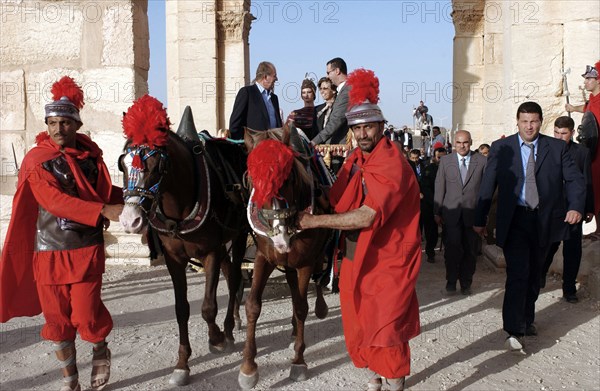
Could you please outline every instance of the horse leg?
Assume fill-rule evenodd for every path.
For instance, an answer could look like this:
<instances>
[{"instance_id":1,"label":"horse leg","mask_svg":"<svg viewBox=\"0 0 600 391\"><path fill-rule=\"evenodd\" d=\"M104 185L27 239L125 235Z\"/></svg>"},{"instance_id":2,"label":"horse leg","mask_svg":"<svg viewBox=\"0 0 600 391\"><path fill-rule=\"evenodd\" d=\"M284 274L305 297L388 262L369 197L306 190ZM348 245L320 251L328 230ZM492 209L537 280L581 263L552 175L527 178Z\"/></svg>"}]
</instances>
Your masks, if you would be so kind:
<instances>
[{"instance_id":1,"label":"horse leg","mask_svg":"<svg viewBox=\"0 0 600 391\"><path fill-rule=\"evenodd\" d=\"M242 281L241 270L241 264L245 249L245 237L241 241L239 237L232 240L232 254L231 263L226 257L221 263L221 269L226 278L229 292L227 312L224 322L224 332L227 345L233 348L234 342L233 330L237 323L241 325L241 321L239 318L239 307L238 292Z\"/></svg>"},{"instance_id":2,"label":"horse leg","mask_svg":"<svg viewBox=\"0 0 600 391\"><path fill-rule=\"evenodd\" d=\"M292 268L286 268L285 273L286 281L290 289L290 293L293 298L294 293L298 288L298 283L297 270ZM292 329L291 338L295 340L297 333L297 322L295 314L296 312L296 302L292 299L292 316L291 321Z\"/></svg>"},{"instance_id":3,"label":"horse leg","mask_svg":"<svg viewBox=\"0 0 600 391\"><path fill-rule=\"evenodd\" d=\"M209 351L212 353L221 353L226 349L225 336L216 323L216 318L218 309L217 304L217 290L220 273L220 269L219 265L220 261L225 255L225 249L223 247L207 254L204 264L205 272L205 292L201 310L202 316L208 326L209 342Z\"/></svg>"},{"instance_id":4,"label":"horse leg","mask_svg":"<svg viewBox=\"0 0 600 391\"><path fill-rule=\"evenodd\" d=\"M187 297L186 263L178 263L170 254L165 253L166 264L173 283L175 298L175 307L177 320L179 329L180 343L178 351L178 360L169 382L169 383L181 386L189 384L190 372L188 361L192 352L189 340L188 324L190 313L189 303Z\"/></svg>"},{"instance_id":5,"label":"horse leg","mask_svg":"<svg viewBox=\"0 0 600 391\"><path fill-rule=\"evenodd\" d=\"M292 276L291 272L285 274L292 294L292 298L294 305L294 316L296 320L296 334L294 346L295 356L292 362L289 378L294 381L302 381L307 379L308 375L308 369L303 354L305 349L304 332L305 321L308 313L308 301L307 297L308 287L313 269L312 265L297 270L297 276Z\"/></svg>"},{"instance_id":6,"label":"horse leg","mask_svg":"<svg viewBox=\"0 0 600 391\"><path fill-rule=\"evenodd\" d=\"M242 389L249 389L254 387L257 383L259 378L258 374L257 365L255 361L257 350L255 336L256 324L261 312L262 304L262 297L268 278L274 269L274 266L266 261L266 259L262 253L257 252L254 265L254 269L251 289L246 300L245 308L247 320L247 332L243 356L243 360L238 378L238 383Z\"/></svg>"},{"instance_id":7,"label":"horse leg","mask_svg":"<svg viewBox=\"0 0 600 391\"><path fill-rule=\"evenodd\" d=\"M316 295L315 308L314 312L316 317L319 319L323 319L327 316L328 312L328 308L327 304L324 299L323 291L323 287L319 281L315 282L316 291ZM315 270L322 270L323 258L320 259L322 260L315 265Z\"/></svg>"}]
</instances>

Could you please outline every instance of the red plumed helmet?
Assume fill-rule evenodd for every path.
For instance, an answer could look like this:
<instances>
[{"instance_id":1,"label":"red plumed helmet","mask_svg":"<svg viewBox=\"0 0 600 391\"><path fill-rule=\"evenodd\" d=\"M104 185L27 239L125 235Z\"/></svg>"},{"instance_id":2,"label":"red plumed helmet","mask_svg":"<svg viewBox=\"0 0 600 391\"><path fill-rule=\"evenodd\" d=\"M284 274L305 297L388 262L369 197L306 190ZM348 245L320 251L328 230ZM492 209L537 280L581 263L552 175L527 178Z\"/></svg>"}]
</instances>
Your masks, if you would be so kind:
<instances>
[{"instance_id":1,"label":"red plumed helmet","mask_svg":"<svg viewBox=\"0 0 600 391\"><path fill-rule=\"evenodd\" d=\"M81 110L84 105L84 101L83 92L81 88L71 77L67 76L63 76L60 80L54 83L51 89L54 101L58 101L65 96L77 109Z\"/></svg>"},{"instance_id":2,"label":"red plumed helmet","mask_svg":"<svg viewBox=\"0 0 600 391\"><path fill-rule=\"evenodd\" d=\"M83 91L82 90L71 77L63 76L59 81L55 82L51 88L51 92L53 96L53 101L45 105L45 118L46 122L49 117L66 117L82 123L79 112L83 107L84 105Z\"/></svg>"},{"instance_id":3,"label":"red plumed helmet","mask_svg":"<svg viewBox=\"0 0 600 391\"><path fill-rule=\"evenodd\" d=\"M125 114L122 121L125 136L135 145L162 146L166 145L171 123L168 117L167 112L160 101L149 95L145 95L135 101Z\"/></svg>"},{"instance_id":4,"label":"red plumed helmet","mask_svg":"<svg viewBox=\"0 0 600 391\"><path fill-rule=\"evenodd\" d=\"M379 101L379 81L373 71L362 68L359 68L348 75L347 84L352 87L349 92L349 107L350 107L362 104L366 101L373 104L377 104Z\"/></svg>"},{"instance_id":5,"label":"red plumed helmet","mask_svg":"<svg viewBox=\"0 0 600 391\"><path fill-rule=\"evenodd\" d=\"M380 108L377 104L379 100L379 81L373 71L360 68L349 74L347 82L351 88L349 91L349 109L345 114L349 126L353 126L358 124L372 122L385 122L385 119Z\"/></svg>"},{"instance_id":6,"label":"red plumed helmet","mask_svg":"<svg viewBox=\"0 0 600 391\"><path fill-rule=\"evenodd\" d=\"M247 159L248 173L252 180L254 191L253 197L251 201L256 203L259 207L274 197L285 181L290 174L293 165L295 153L290 147L278 141L269 139L261 142L252 150Z\"/></svg>"}]
</instances>

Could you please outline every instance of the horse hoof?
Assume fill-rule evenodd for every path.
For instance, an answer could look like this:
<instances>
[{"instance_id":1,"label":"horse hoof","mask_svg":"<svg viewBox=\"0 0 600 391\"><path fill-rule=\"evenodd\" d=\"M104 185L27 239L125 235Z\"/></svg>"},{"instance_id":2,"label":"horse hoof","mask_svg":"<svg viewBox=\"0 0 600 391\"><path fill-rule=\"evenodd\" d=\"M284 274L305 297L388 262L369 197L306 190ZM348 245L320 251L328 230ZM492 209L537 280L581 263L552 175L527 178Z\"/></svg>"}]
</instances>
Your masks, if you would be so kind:
<instances>
[{"instance_id":1,"label":"horse hoof","mask_svg":"<svg viewBox=\"0 0 600 391\"><path fill-rule=\"evenodd\" d=\"M189 384L190 375L189 377L190 372L189 370L179 369L174 369L174 370L168 383L179 386L184 386L188 384Z\"/></svg>"},{"instance_id":2,"label":"horse hoof","mask_svg":"<svg viewBox=\"0 0 600 391\"><path fill-rule=\"evenodd\" d=\"M223 350L224 353L232 353L235 349L235 341L232 339L226 338L225 342L225 346Z\"/></svg>"},{"instance_id":3,"label":"horse hoof","mask_svg":"<svg viewBox=\"0 0 600 391\"><path fill-rule=\"evenodd\" d=\"M290 369L290 373L289 378L294 381L302 381L307 380L308 376L308 369L306 364L292 364Z\"/></svg>"},{"instance_id":4,"label":"horse hoof","mask_svg":"<svg viewBox=\"0 0 600 391\"><path fill-rule=\"evenodd\" d=\"M315 314L318 319L324 319L327 317L328 313L328 306L326 305L322 306L324 307L319 307L315 308Z\"/></svg>"},{"instance_id":5,"label":"horse hoof","mask_svg":"<svg viewBox=\"0 0 600 391\"><path fill-rule=\"evenodd\" d=\"M241 388L245 390L251 389L257 385L259 379L258 372L258 371L255 372L251 375L247 375L240 371L238 377L238 382Z\"/></svg>"},{"instance_id":6,"label":"horse hoof","mask_svg":"<svg viewBox=\"0 0 600 391\"><path fill-rule=\"evenodd\" d=\"M234 348L234 341L226 338L224 342L222 344L218 345L213 345L209 343L209 349L210 353L215 354L229 353L233 352Z\"/></svg>"}]
</instances>

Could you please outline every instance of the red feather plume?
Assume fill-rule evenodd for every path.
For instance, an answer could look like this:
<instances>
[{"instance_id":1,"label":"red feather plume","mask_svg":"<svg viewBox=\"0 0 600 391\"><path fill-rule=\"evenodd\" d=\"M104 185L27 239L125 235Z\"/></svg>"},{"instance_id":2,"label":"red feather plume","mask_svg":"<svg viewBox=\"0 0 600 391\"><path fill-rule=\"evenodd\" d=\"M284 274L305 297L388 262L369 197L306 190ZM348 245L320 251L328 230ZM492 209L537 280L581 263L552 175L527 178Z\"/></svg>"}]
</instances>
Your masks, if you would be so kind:
<instances>
[{"instance_id":1,"label":"red feather plume","mask_svg":"<svg viewBox=\"0 0 600 391\"><path fill-rule=\"evenodd\" d=\"M247 158L248 173L252 180L254 190L254 194L252 200L256 205L261 206L274 197L289 175L293 165L295 153L290 147L276 140L267 140L260 142L252 151Z\"/></svg>"},{"instance_id":2,"label":"red feather plume","mask_svg":"<svg viewBox=\"0 0 600 391\"><path fill-rule=\"evenodd\" d=\"M598 72L600 73L600 59L599 61L595 63L594 67L597 71Z\"/></svg>"},{"instance_id":3,"label":"red feather plume","mask_svg":"<svg viewBox=\"0 0 600 391\"><path fill-rule=\"evenodd\" d=\"M347 84L352 87L349 92L349 107L351 107L362 104L366 101L368 101L373 104L377 104L379 100L379 81L373 71L362 68L359 68L348 75Z\"/></svg>"},{"instance_id":4,"label":"red feather plume","mask_svg":"<svg viewBox=\"0 0 600 391\"><path fill-rule=\"evenodd\" d=\"M72 78L68 76L63 76L60 80L54 83L51 89L54 101L60 100L64 96L66 97L80 110L84 107L84 99L82 90Z\"/></svg>"},{"instance_id":5,"label":"red feather plume","mask_svg":"<svg viewBox=\"0 0 600 391\"><path fill-rule=\"evenodd\" d=\"M135 145L164 146L167 142L169 129L171 124L166 111L161 102L155 98L149 95L145 95L135 101L125 114L122 120L123 128L125 136Z\"/></svg>"}]
</instances>

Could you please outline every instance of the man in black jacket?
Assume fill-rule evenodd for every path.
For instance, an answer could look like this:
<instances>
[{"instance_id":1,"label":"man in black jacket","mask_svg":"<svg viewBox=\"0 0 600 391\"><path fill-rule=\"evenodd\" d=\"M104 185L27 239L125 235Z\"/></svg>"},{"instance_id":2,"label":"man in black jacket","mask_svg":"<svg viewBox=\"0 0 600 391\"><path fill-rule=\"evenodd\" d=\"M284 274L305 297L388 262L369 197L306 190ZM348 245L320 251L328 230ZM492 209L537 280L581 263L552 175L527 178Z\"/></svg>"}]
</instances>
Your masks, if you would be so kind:
<instances>
[{"instance_id":1,"label":"man in black jacket","mask_svg":"<svg viewBox=\"0 0 600 391\"><path fill-rule=\"evenodd\" d=\"M256 76L253 84L241 88L236 97L230 119L229 124L229 130L233 139L243 139L244 135L244 126L255 130L265 130L282 127L282 124L277 95L273 94L274 85L277 80L277 74L275 66L269 62L262 62L257 66Z\"/></svg>"},{"instance_id":2,"label":"man in black jacket","mask_svg":"<svg viewBox=\"0 0 600 391\"><path fill-rule=\"evenodd\" d=\"M573 119L566 116L563 116L556 119L554 125L554 134L555 138L564 140L567 144L567 149L574 161L577 167L584 175L586 191L585 196L585 221L590 222L593 217L594 205L591 172L591 156L589 150L584 146L572 142L575 126ZM582 254L582 222L571 226L570 238L563 241L563 296L567 302L572 303L578 302L575 284L580 265ZM541 284L544 288L546 275L552 263L555 254L560 246L560 242L556 242L551 244L542 273L542 279Z\"/></svg>"},{"instance_id":3,"label":"man in black jacket","mask_svg":"<svg viewBox=\"0 0 600 391\"><path fill-rule=\"evenodd\" d=\"M503 328L509 335L505 343L506 348L511 351L520 351L523 347L522 336L538 334L534 324L535 314L535 303L539 295L542 267L551 243L569 238L569 225L580 223L584 209L584 201L581 195L585 193L584 178L567 152L565 143L540 133L543 119L541 106L534 102L524 102L517 110L517 121L518 133L495 141L491 146L483 179L480 187L478 205L476 211L474 229L480 236L484 234L487 217L495 190L498 189L498 204L496 237L498 246L502 248L506 262L507 278L503 306Z\"/></svg>"}]
</instances>

